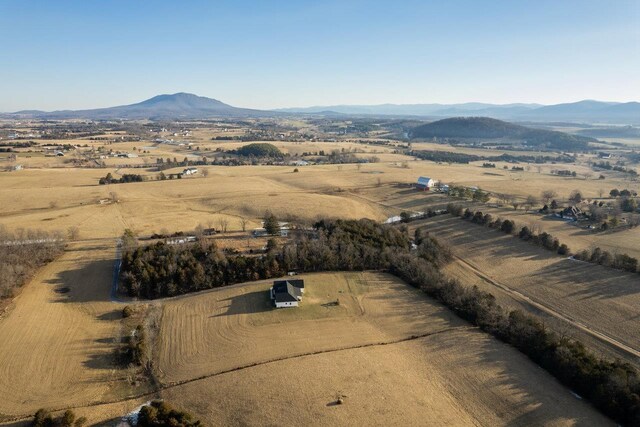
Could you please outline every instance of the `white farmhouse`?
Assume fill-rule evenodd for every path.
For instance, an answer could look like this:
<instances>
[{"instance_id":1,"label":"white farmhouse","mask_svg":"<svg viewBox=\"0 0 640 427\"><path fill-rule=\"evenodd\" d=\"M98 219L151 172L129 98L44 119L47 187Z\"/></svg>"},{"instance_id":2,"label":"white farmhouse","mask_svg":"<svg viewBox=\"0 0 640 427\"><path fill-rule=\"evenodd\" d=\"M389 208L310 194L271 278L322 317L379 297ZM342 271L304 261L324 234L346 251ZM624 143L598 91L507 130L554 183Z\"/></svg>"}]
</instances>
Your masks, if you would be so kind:
<instances>
[{"instance_id":1,"label":"white farmhouse","mask_svg":"<svg viewBox=\"0 0 640 427\"><path fill-rule=\"evenodd\" d=\"M193 167L190 167L183 170L182 175L185 176L193 175L198 173L198 169Z\"/></svg>"},{"instance_id":2,"label":"white farmhouse","mask_svg":"<svg viewBox=\"0 0 640 427\"><path fill-rule=\"evenodd\" d=\"M276 308L297 307L302 299L302 295L304 292L304 280L297 279L299 280L284 280L274 281L274 283L270 290L270 296L276 307Z\"/></svg>"}]
</instances>

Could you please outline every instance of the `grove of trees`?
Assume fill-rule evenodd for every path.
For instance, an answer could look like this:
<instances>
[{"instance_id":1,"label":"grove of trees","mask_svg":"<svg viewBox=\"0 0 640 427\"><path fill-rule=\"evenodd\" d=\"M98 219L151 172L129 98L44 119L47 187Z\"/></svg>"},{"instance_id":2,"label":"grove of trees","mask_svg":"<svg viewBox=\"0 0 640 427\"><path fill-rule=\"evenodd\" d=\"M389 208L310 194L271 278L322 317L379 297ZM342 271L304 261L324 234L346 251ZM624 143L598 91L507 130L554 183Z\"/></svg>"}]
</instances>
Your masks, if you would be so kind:
<instances>
[{"instance_id":1,"label":"grove of trees","mask_svg":"<svg viewBox=\"0 0 640 427\"><path fill-rule=\"evenodd\" d=\"M34 273L37 269L46 264L63 252L65 242L61 233L50 233L38 230L19 230L13 233L0 226L0 299L12 297L17 288L23 285Z\"/></svg>"},{"instance_id":2,"label":"grove of trees","mask_svg":"<svg viewBox=\"0 0 640 427\"><path fill-rule=\"evenodd\" d=\"M139 174L125 174L120 178L114 178L110 172L106 176L99 179L99 185L114 184L121 183L140 182L144 181L144 177Z\"/></svg>"},{"instance_id":3,"label":"grove of trees","mask_svg":"<svg viewBox=\"0 0 640 427\"><path fill-rule=\"evenodd\" d=\"M174 408L166 402L158 400L154 400L147 405L144 405L139 412L137 426L140 427L195 427L202 426L201 422L193 419L192 415L186 412Z\"/></svg>"},{"instance_id":4,"label":"grove of trees","mask_svg":"<svg viewBox=\"0 0 640 427\"><path fill-rule=\"evenodd\" d=\"M283 153L274 145L269 143L252 143L241 147L232 153L236 154L240 156L251 157L249 156L258 157L265 157L280 158L284 157Z\"/></svg>"},{"instance_id":5,"label":"grove of trees","mask_svg":"<svg viewBox=\"0 0 640 427\"><path fill-rule=\"evenodd\" d=\"M59 416L53 416L49 410L45 409L39 409L35 414L31 424L32 427L81 427L86 424L87 420L85 417L76 417L76 414L71 410L67 410Z\"/></svg>"}]
</instances>

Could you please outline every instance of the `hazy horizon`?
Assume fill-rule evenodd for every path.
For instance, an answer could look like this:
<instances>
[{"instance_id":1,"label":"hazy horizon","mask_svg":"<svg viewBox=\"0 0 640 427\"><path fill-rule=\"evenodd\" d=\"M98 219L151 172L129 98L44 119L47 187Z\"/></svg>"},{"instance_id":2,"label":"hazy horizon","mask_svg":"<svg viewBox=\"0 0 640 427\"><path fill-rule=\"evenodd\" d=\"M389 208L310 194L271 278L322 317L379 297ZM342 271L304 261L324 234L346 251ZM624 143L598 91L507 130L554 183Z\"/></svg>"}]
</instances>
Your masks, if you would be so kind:
<instances>
[{"instance_id":1,"label":"hazy horizon","mask_svg":"<svg viewBox=\"0 0 640 427\"><path fill-rule=\"evenodd\" d=\"M87 109L133 104L160 94L186 92L213 98L238 107L267 109L339 105L416 104L481 102L495 104L525 103L556 104L591 99L612 102L640 101L640 2L622 1L609 4L598 1L543 1L528 5L501 1L482 4L468 0L436 5L411 0L390 5L377 1L282 2L266 4L255 2L155 2L153 7L119 0L106 3L71 1L29 3L11 0L0 3L0 36L5 42L1 52L5 65L0 70L0 111Z\"/></svg>"},{"instance_id":2,"label":"hazy horizon","mask_svg":"<svg viewBox=\"0 0 640 427\"><path fill-rule=\"evenodd\" d=\"M389 105L390 106L396 105L400 106L405 105L441 105L446 108L451 105L474 104L485 104L498 106L515 105L531 105L536 104L542 106L555 105L557 104L547 104L528 102L524 101L518 102L519 101L504 103L494 103L482 101L469 100L467 101L453 103L435 102L425 102L407 103L403 104L390 102L385 102L373 104L355 104L355 103L311 105L297 105L269 108L262 108L262 110L299 109L326 107L357 107L362 106L373 107ZM174 95L180 93L185 93L217 100L234 107L245 108L255 108L241 105L230 104L223 99L216 98L215 96L210 96L182 91L173 93L160 93L141 99L126 103L121 103L110 105L97 105L92 107L82 108L60 108L48 110L43 110L35 108L26 108L21 110L7 111L0 111L0 113L13 113L21 111L53 111L76 110L88 110L124 106L139 103L160 95ZM584 101L590 101L610 103L640 102L635 100L625 101L617 101L597 99L579 99L556 103L558 104L572 103Z\"/></svg>"}]
</instances>

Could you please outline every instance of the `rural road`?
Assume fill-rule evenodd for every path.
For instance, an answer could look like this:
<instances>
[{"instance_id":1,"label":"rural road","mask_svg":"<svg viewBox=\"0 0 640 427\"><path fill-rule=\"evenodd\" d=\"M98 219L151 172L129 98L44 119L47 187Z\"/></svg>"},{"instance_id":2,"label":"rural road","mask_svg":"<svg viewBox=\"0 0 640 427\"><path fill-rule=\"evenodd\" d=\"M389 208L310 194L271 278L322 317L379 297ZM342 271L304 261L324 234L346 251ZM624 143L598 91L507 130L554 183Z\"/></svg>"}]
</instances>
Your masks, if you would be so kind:
<instances>
[{"instance_id":1,"label":"rural road","mask_svg":"<svg viewBox=\"0 0 640 427\"><path fill-rule=\"evenodd\" d=\"M502 290L518 301L523 302L540 310L579 329L604 343L621 351L635 357L640 361L640 350L629 346L602 332L596 330L573 318L559 312L539 301L537 301L493 279L471 263L455 255L454 256L460 263L486 282Z\"/></svg>"}]
</instances>

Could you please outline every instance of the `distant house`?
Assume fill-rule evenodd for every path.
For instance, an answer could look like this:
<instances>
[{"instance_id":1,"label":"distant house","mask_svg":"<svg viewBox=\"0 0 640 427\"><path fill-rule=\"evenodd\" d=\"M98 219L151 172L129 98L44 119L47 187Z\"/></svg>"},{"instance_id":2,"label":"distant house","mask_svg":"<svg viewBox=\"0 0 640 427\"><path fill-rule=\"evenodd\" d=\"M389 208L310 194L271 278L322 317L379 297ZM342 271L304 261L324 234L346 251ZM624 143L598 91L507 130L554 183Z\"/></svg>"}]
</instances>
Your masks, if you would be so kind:
<instances>
[{"instance_id":1,"label":"distant house","mask_svg":"<svg viewBox=\"0 0 640 427\"><path fill-rule=\"evenodd\" d=\"M185 176L193 175L198 173L198 169L193 167L190 167L183 170L182 175Z\"/></svg>"},{"instance_id":2,"label":"distant house","mask_svg":"<svg viewBox=\"0 0 640 427\"><path fill-rule=\"evenodd\" d=\"M289 223L285 222L279 222L279 227L280 229L278 234L282 237L287 237L289 233L290 230ZM264 223L263 221L262 226L262 227L254 229L252 232L253 237L264 237L269 235L264 227Z\"/></svg>"},{"instance_id":3,"label":"distant house","mask_svg":"<svg viewBox=\"0 0 640 427\"><path fill-rule=\"evenodd\" d=\"M579 208L575 206L570 206L557 213L556 216L564 219L577 220L583 217L584 215L580 208Z\"/></svg>"},{"instance_id":4,"label":"distant house","mask_svg":"<svg viewBox=\"0 0 640 427\"><path fill-rule=\"evenodd\" d=\"M276 308L297 307L302 299L302 296L304 292L304 280L298 279L296 280L282 280L274 281L273 285L270 290L270 296L276 307Z\"/></svg>"},{"instance_id":5,"label":"distant house","mask_svg":"<svg viewBox=\"0 0 640 427\"><path fill-rule=\"evenodd\" d=\"M599 152L598 155L599 158L604 159L610 159L611 157L611 153L603 152Z\"/></svg>"},{"instance_id":6,"label":"distant house","mask_svg":"<svg viewBox=\"0 0 640 427\"><path fill-rule=\"evenodd\" d=\"M428 177L420 176L416 184L416 188L426 191L428 191L433 187L436 185L436 181Z\"/></svg>"},{"instance_id":7,"label":"distant house","mask_svg":"<svg viewBox=\"0 0 640 427\"><path fill-rule=\"evenodd\" d=\"M166 244L171 245L183 244L187 243L196 242L197 240L196 236L178 236L180 237L175 237L166 239L165 242Z\"/></svg>"},{"instance_id":8,"label":"distant house","mask_svg":"<svg viewBox=\"0 0 640 427\"><path fill-rule=\"evenodd\" d=\"M306 166L310 163L304 160L295 160L297 161L293 161L289 162L289 165L294 166Z\"/></svg>"}]
</instances>

